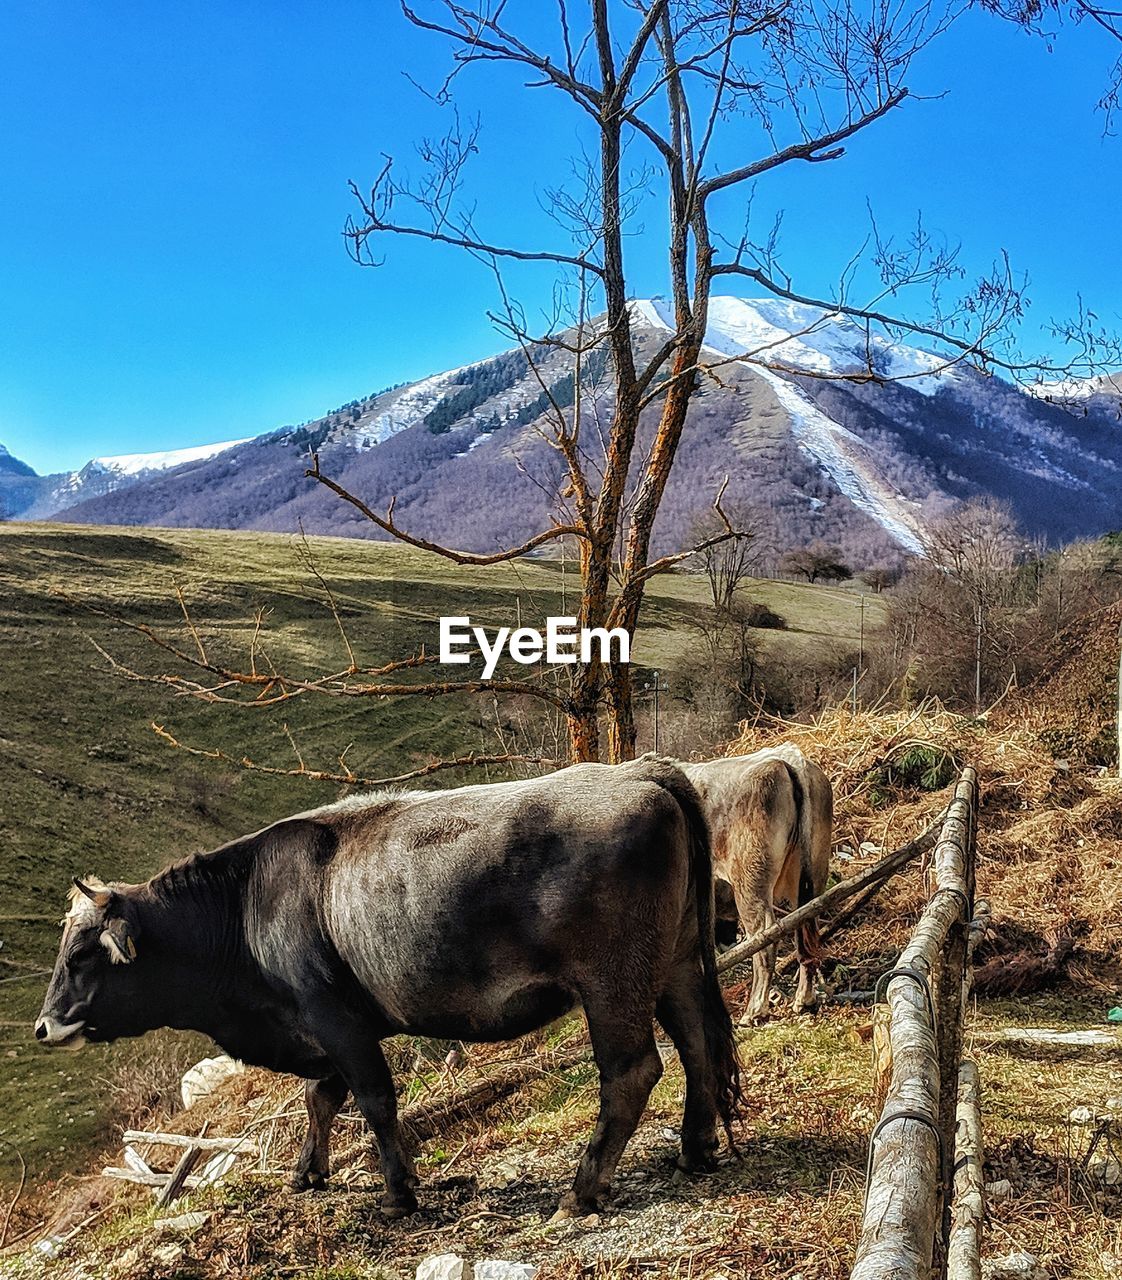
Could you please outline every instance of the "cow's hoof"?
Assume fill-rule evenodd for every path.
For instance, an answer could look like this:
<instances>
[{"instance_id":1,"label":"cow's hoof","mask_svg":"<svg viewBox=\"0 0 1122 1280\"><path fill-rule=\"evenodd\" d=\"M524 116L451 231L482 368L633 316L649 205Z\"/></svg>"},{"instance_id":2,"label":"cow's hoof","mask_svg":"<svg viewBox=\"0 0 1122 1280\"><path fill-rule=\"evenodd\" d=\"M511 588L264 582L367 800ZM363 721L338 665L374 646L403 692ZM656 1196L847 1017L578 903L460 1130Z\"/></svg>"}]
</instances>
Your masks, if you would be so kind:
<instances>
[{"instance_id":1,"label":"cow's hoof","mask_svg":"<svg viewBox=\"0 0 1122 1280\"><path fill-rule=\"evenodd\" d=\"M410 1193L403 1193L395 1195L385 1194L381 1201L381 1211L384 1217L390 1220L397 1220L408 1216L417 1211L418 1206L416 1197Z\"/></svg>"},{"instance_id":2,"label":"cow's hoof","mask_svg":"<svg viewBox=\"0 0 1122 1280\"><path fill-rule=\"evenodd\" d=\"M745 1012L741 1017L738 1025L742 1028L754 1028L766 1024L769 1019L769 1015L767 1011L753 1013Z\"/></svg>"},{"instance_id":3,"label":"cow's hoof","mask_svg":"<svg viewBox=\"0 0 1122 1280\"><path fill-rule=\"evenodd\" d=\"M682 1152L676 1159L675 1165L678 1170L690 1175L702 1175L714 1172L718 1167L716 1152Z\"/></svg>"},{"instance_id":4,"label":"cow's hoof","mask_svg":"<svg viewBox=\"0 0 1122 1280\"><path fill-rule=\"evenodd\" d=\"M308 1191L321 1191L326 1189L328 1180L328 1173L316 1170L296 1170L289 1178L287 1184L288 1189L296 1194Z\"/></svg>"},{"instance_id":5,"label":"cow's hoof","mask_svg":"<svg viewBox=\"0 0 1122 1280\"><path fill-rule=\"evenodd\" d=\"M573 1220L586 1219L601 1212L603 1205L595 1199L578 1199L571 1190L562 1198L558 1209L549 1222L555 1223ZM609 1198L606 1191L601 1198L605 1201Z\"/></svg>"}]
</instances>

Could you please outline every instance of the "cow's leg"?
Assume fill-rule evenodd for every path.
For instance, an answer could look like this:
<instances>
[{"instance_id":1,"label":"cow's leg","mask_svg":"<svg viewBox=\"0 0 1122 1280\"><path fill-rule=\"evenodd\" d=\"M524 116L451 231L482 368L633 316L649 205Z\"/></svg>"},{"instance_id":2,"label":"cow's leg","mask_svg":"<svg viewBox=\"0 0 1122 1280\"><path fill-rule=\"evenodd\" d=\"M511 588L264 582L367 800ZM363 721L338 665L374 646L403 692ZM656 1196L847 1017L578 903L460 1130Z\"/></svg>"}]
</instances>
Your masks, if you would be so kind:
<instances>
[{"instance_id":1,"label":"cow's leg","mask_svg":"<svg viewBox=\"0 0 1122 1280\"><path fill-rule=\"evenodd\" d=\"M817 996L816 983L820 962L820 948L816 921L810 921L797 929L797 940L799 952L799 978L793 1002L794 1011L799 1013L813 1011L817 1006Z\"/></svg>"},{"instance_id":2,"label":"cow's leg","mask_svg":"<svg viewBox=\"0 0 1122 1280\"><path fill-rule=\"evenodd\" d=\"M800 964L798 984L793 1000L793 1008L796 1013L813 1008L816 1002L815 986L820 958L820 947L816 921L811 920L796 929L796 944ZM790 850L782 872L776 883L774 894L775 900L784 900L792 908L803 905L800 892L801 870L799 847L795 846ZM818 891L815 887L812 896L817 896Z\"/></svg>"},{"instance_id":3,"label":"cow's leg","mask_svg":"<svg viewBox=\"0 0 1122 1280\"><path fill-rule=\"evenodd\" d=\"M350 1086L358 1106L377 1138L380 1158L380 1166L385 1185L381 1206L389 1217L400 1217L414 1212L418 1206L414 1190L418 1181L412 1158L404 1145L398 1123L396 1093L393 1080L380 1044L375 1042L359 1068L351 1072Z\"/></svg>"},{"instance_id":4,"label":"cow's leg","mask_svg":"<svg viewBox=\"0 0 1122 1280\"><path fill-rule=\"evenodd\" d=\"M666 989L656 1007L656 1014L679 1054L686 1080L685 1104L681 1134L681 1154L677 1164L686 1171L699 1171L711 1168L718 1148L716 1092L713 1068L706 1042L702 1012L704 1005L703 978L698 957L694 956L673 971Z\"/></svg>"},{"instance_id":5,"label":"cow's leg","mask_svg":"<svg viewBox=\"0 0 1122 1280\"><path fill-rule=\"evenodd\" d=\"M600 1077L600 1107L597 1125L578 1166L573 1186L561 1199L558 1217L584 1216L598 1211L606 1198L614 1171L625 1147L636 1128L652 1090L662 1074L662 1065L653 1034L651 1009L628 1008L623 998L609 1000L602 997L585 1005L593 1050Z\"/></svg>"},{"instance_id":6,"label":"cow's leg","mask_svg":"<svg viewBox=\"0 0 1122 1280\"><path fill-rule=\"evenodd\" d=\"M330 1170L329 1158L330 1134L333 1121L346 1100L349 1090L343 1076L336 1074L321 1080L308 1080L305 1085L305 1100L309 1122L308 1131L289 1184L295 1190L322 1189L326 1184Z\"/></svg>"},{"instance_id":7,"label":"cow's leg","mask_svg":"<svg viewBox=\"0 0 1122 1280\"><path fill-rule=\"evenodd\" d=\"M319 1013L312 1027L316 1039L342 1076L378 1142L380 1162L385 1188L381 1204L388 1217L402 1217L417 1210L414 1189L417 1179L413 1162L403 1143L398 1123L395 1087L379 1039L369 1028L344 1019L329 1008Z\"/></svg>"},{"instance_id":8,"label":"cow's leg","mask_svg":"<svg viewBox=\"0 0 1122 1280\"><path fill-rule=\"evenodd\" d=\"M776 961L776 948L774 944L755 953L752 959L753 979L750 999L740 1019L741 1025L753 1025L766 1019L769 1012L770 989ZM744 890L742 883L733 883L737 908L747 938L753 938L776 922L770 891Z\"/></svg>"}]
</instances>

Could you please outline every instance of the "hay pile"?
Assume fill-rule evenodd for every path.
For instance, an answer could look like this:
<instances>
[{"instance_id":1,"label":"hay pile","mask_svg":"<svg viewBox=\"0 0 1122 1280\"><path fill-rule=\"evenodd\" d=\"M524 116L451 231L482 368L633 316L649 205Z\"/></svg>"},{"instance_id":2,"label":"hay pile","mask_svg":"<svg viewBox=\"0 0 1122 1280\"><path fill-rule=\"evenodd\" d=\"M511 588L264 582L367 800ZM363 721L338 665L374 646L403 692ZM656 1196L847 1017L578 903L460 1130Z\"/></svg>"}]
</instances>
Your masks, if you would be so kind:
<instances>
[{"instance_id":1,"label":"hay pile","mask_svg":"<svg viewBox=\"0 0 1122 1280\"><path fill-rule=\"evenodd\" d=\"M977 958L980 965L1000 958L990 971L992 994L1033 990L1068 980L1100 990L1117 990L1122 952L1122 783L1102 770L1055 758L1041 730L1038 713L1006 711L1001 719L960 717L933 700L912 711L851 712L837 707L810 724L776 721L748 726L725 754L740 754L791 740L824 767L835 787L835 872L846 876L909 840L931 823L948 801L958 769L969 763L978 771L980 788L978 892L991 903L994 933ZM836 960L855 970L875 968L899 949L926 899L921 877L914 869L898 877L832 948Z\"/></svg>"}]
</instances>

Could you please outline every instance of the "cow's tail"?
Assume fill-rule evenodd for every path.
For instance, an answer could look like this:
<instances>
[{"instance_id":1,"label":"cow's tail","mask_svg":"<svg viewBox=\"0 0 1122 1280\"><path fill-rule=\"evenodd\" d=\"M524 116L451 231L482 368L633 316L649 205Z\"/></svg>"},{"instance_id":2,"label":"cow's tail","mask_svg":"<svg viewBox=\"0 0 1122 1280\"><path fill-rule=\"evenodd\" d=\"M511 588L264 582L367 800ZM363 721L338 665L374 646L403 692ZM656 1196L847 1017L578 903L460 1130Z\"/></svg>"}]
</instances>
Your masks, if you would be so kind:
<instances>
[{"instance_id":1,"label":"cow's tail","mask_svg":"<svg viewBox=\"0 0 1122 1280\"><path fill-rule=\"evenodd\" d=\"M703 976L702 1019L707 1052L715 1079L717 1109L731 1147L736 1150L732 1128L743 1103L739 1060L732 1021L724 1000L718 977L714 931L714 881L709 831L698 793L686 775L672 762L659 760L654 772L655 780L673 795L686 821L688 838L691 878L696 901L699 946Z\"/></svg>"},{"instance_id":2,"label":"cow's tail","mask_svg":"<svg viewBox=\"0 0 1122 1280\"><path fill-rule=\"evenodd\" d=\"M797 769L788 763L788 769L794 793L797 813L796 839L799 861L798 907L802 907L816 898L825 886L817 884L814 863L814 807ZM812 973L820 967L823 956L822 942L816 916L796 927L796 942L799 961Z\"/></svg>"}]
</instances>

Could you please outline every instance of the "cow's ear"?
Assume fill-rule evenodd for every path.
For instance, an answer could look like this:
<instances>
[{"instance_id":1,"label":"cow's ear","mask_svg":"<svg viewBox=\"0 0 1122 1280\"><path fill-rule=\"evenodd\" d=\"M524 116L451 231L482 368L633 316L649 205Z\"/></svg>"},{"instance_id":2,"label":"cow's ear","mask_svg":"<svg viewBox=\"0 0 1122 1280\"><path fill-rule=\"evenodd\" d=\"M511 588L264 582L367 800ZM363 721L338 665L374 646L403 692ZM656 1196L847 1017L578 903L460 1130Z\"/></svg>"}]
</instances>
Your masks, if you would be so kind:
<instances>
[{"instance_id":1,"label":"cow's ear","mask_svg":"<svg viewBox=\"0 0 1122 1280\"><path fill-rule=\"evenodd\" d=\"M99 885L92 887L76 877L73 882L75 888L95 905L100 911L107 907L112 897L112 891L104 885Z\"/></svg>"},{"instance_id":2,"label":"cow's ear","mask_svg":"<svg viewBox=\"0 0 1122 1280\"><path fill-rule=\"evenodd\" d=\"M116 919L107 924L100 935L100 941L109 954L112 964L128 964L136 958L137 952L136 946L126 921L122 919Z\"/></svg>"}]
</instances>

